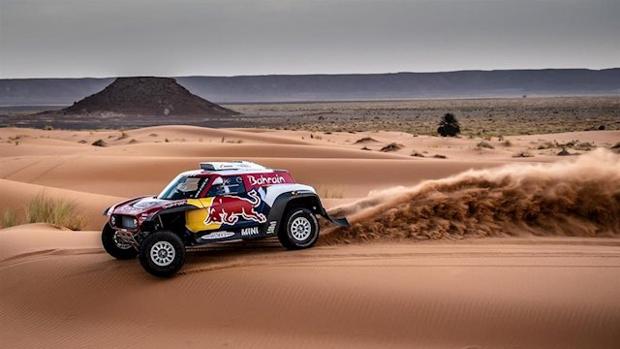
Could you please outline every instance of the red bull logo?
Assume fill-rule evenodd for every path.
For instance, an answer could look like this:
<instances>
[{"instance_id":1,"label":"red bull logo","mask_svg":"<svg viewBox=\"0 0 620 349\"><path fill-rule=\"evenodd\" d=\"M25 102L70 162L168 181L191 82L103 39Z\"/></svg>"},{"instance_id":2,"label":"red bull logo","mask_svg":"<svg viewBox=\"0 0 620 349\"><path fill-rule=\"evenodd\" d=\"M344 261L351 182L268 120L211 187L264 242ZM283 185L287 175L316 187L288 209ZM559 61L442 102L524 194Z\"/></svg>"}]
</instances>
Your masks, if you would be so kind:
<instances>
[{"instance_id":1,"label":"red bull logo","mask_svg":"<svg viewBox=\"0 0 620 349\"><path fill-rule=\"evenodd\" d=\"M262 223L266 222L266 218L264 214L256 211L256 208L261 204L261 200L258 194L255 190L253 190L247 194L251 198L245 198L234 196L225 195L214 198L213 201L208 209L208 213L204 221L204 225L221 224L234 225L241 219L248 221L253 221L258 223Z\"/></svg>"}]
</instances>

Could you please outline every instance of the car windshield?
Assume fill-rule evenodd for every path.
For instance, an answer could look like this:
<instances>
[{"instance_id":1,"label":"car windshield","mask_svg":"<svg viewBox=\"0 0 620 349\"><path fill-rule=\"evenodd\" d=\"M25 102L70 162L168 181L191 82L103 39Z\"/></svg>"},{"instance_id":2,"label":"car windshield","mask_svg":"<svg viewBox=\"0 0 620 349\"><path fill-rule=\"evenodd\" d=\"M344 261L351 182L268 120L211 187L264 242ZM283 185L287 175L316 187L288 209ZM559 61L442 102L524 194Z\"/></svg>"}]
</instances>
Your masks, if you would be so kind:
<instances>
[{"instance_id":1,"label":"car windshield","mask_svg":"<svg viewBox=\"0 0 620 349\"><path fill-rule=\"evenodd\" d=\"M183 199L198 198L200 193L207 183L209 178L207 177L199 177L180 175L170 182L163 191L159 194L158 198L165 200L178 200Z\"/></svg>"}]
</instances>

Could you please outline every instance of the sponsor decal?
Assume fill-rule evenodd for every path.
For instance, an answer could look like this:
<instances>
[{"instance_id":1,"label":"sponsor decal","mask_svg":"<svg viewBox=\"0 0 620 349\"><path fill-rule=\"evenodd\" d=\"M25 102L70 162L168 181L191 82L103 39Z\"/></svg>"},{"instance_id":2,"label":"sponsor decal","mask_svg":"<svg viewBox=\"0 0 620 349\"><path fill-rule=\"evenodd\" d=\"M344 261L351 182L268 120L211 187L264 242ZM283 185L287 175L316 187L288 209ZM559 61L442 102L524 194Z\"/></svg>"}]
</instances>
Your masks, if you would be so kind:
<instances>
[{"instance_id":1,"label":"sponsor decal","mask_svg":"<svg viewBox=\"0 0 620 349\"><path fill-rule=\"evenodd\" d=\"M267 229L267 234L273 234L275 233L275 229L277 222L278 221L273 221L269 222L269 225Z\"/></svg>"},{"instance_id":2,"label":"sponsor decal","mask_svg":"<svg viewBox=\"0 0 620 349\"><path fill-rule=\"evenodd\" d=\"M241 233L242 237L248 237L258 235L259 233L258 227L248 227L250 228L245 228L241 229Z\"/></svg>"},{"instance_id":3,"label":"sponsor decal","mask_svg":"<svg viewBox=\"0 0 620 349\"><path fill-rule=\"evenodd\" d=\"M235 233L234 232L226 231L218 231L216 232L210 233L201 237L201 239L205 239L209 240L216 239L220 239L230 237L235 235Z\"/></svg>"},{"instance_id":4,"label":"sponsor decal","mask_svg":"<svg viewBox=\"0 0 620 349\"><path fill-rule=\"evenodd\" d=\"M250 184L250 185L255 186L259 186L267 184L277 184L286 183L286 179L282 176L277 174L275 175L268 176L264 175L256 176L252 175L248 175L247 177Z\"/></svg>"},{"instance_id":5,"label":"sponsor decal","mask_svg":"<svg viewBox=\"0 0 620 349\"><path fill-rule=\"evenodd\" d=\"M166 209L171 208L184 205L186 204L186 200L180 200L170 203L166 204L161 208Z\"/></svg>"},{"instance_id":6,"label":"sponsor decal","mask_svg":"<svg viewBox=\"0 0 620 349\"><path fill-rule=\"evenodd\" d=\"M204 221L204 225L221 224L233 225L237 223L240 218L247 221L253 221L258 223L262 223L266 222L266 218L264 214L256 211L256 209L261 203L261 198L255 190L253 190L248 193L249 199L230 195L225 195L220 197L216 197L209 208L208 213Z\"/></svg>"}]
</instances>

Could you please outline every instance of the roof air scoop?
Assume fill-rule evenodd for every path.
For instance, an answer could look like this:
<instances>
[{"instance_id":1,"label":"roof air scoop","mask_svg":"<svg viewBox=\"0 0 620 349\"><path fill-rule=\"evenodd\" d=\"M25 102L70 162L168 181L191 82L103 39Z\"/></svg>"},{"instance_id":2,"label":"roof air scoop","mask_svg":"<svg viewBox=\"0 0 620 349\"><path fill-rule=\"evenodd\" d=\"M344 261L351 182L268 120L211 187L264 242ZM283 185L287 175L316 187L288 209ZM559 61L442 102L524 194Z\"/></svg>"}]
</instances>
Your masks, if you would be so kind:
<instances>
[{"instance_id":1,"label":"roof air scoop","mask_svg":"<svg viewBox=\"0 0 620 349\"><path fill-rule=\"evenodd\" d=\"M210 171L238 170L263 170L267 169L263 166L252 162L244 161L234 161L230 162L200 162L200 169Z\"/></svg>"}]
</instances>

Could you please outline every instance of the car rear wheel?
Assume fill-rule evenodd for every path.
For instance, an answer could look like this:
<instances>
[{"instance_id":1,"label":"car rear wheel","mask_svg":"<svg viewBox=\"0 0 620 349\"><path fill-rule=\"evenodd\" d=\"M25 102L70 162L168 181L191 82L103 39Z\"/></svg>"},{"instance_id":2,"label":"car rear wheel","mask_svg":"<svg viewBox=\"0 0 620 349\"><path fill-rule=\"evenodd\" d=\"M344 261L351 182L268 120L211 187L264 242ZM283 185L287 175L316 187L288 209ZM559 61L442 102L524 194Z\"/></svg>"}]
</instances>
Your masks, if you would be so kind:
<instances>
[{"instance_id":1,"label":"car rear wheel","mask_svg":"<svg viewBox=\"0 0 620 349\"><path fill-rule=\"evenodd\" d=\"M123 260L135 258L138 252L132 245L123 241L118 235L117 231L112 228L108 223L103 228L101 237L103 246L106 252L115 258Z\"/></svg>"},{"instance_id":2,"label":"car rear wheel","mask_svg":"<svg viewBox=\"0 0 620 349\"><path fill-rule=\"evenodd\" d=\"M179 236L170 231L157 231L147 236L141 243L139 254L139 259L141 264L145 270L153 275L160 277L169 277L174 275L183 266L185 259L185 247L183 242Z\"/></svg>"},{"instance_id":3,"label":"car rear wheel","mask_svg":"<svg viewBox=\"0 0 620 349\"><path fill-rule=\"evenodd\" d=\"M308 248L314 245L318 239L319 233L319 226L317 218L310 210L303 208L295 208L290 210L284 220L284 229L279 229L278 238L283 246L288 249L299 249Z\"/></svg>"}]
</instances>

